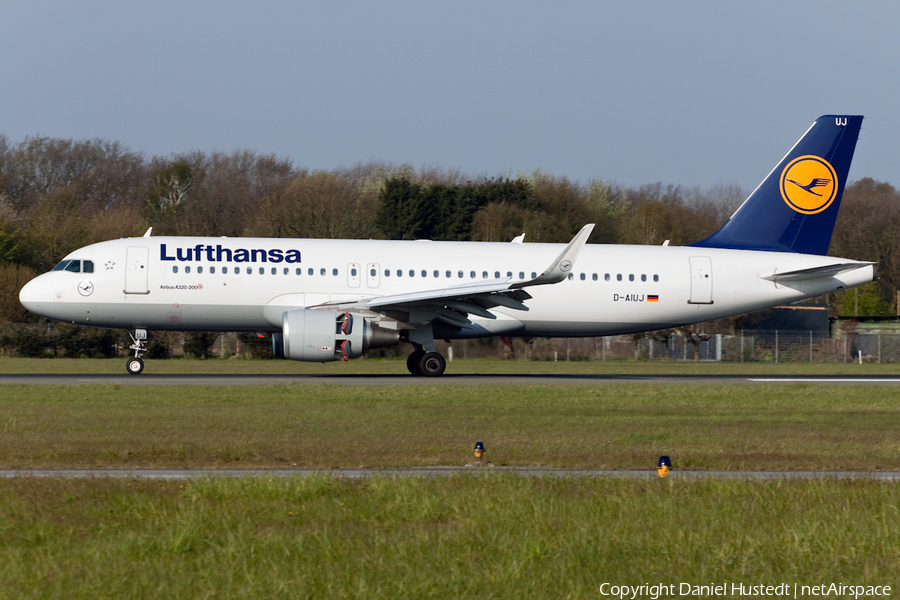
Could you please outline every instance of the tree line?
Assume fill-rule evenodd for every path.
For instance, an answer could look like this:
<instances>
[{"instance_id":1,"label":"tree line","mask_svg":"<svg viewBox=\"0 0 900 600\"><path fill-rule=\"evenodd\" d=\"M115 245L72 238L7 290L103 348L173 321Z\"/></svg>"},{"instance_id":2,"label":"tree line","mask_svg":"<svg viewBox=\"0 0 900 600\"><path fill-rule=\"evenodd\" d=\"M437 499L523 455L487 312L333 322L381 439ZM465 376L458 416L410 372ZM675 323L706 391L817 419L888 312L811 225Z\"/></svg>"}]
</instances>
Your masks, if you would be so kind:
<instances>
[{"instance_id":1,"label":"tree line","mask_svg":"<svg viewBox=\"0 0 900 600\"><path fill-rule=\"evenodd\" d=\"M155 235L170 235L507 241L524 232L528 242L566 242L587 222L597 223L589 243L662 244L680 245L698 241L715 231L734 211L747 194L736 185L718 185L704 189L654 183L629 188L597 178L584 183L540 171L497 177L470 177L458 171L371 162L322 172L295 166L290 160L251 151L224 153L191 152L167 157L142 155L117 142L34 137L15 143L0 133L0 321L15 322L33 320L18 303L18 290L32 277L53 267L64 255L81 246L104 240L141 235L151 226ZM866 289L861 314L882 314L896 309L896 292L900 284L900 195L890 184L864 178L847 187L830 251L832 255L879 262L880 281ZM834 306L847 313L849 293L835 298ZM861 310L854 294L853 310Z\"/></svg>"}]
</instances>

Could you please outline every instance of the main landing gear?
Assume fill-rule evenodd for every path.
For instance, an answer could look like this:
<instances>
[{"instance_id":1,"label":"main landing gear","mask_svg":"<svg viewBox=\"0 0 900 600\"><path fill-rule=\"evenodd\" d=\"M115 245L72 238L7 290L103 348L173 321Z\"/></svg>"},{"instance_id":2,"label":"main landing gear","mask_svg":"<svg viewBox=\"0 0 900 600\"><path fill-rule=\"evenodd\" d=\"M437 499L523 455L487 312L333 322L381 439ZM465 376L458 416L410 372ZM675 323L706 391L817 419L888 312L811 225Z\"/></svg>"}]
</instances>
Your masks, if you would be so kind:
<instances>
[{"instance_id":1,"label":"main landing gear","mask_svg":"<svg viewBox=\"0 0 900 600\"><path fill-rule=\"evenodd\" d=\"M417 349L407 357L407 367L410 373L414 375L433 376L439 376L443 374L446 368L446 362L443 356L437 352L427 352L421 349Z\"/></svg>"},{"instance_id":2,"label":"main landing gear","mask_svg":"<svg viewBox=\"0 0 900 600\"><path fill-rule=\"evenodd\" d=\"M145 345L147 338L147 331L144 329L136 329L134 335L129 334L133 343L129 348L135 351L135 356L127 360L126 365L126 369L129 374L136 375L140 374L144 368L144 364L141 356L146 350Z\"/></svg>"}]
</instances>

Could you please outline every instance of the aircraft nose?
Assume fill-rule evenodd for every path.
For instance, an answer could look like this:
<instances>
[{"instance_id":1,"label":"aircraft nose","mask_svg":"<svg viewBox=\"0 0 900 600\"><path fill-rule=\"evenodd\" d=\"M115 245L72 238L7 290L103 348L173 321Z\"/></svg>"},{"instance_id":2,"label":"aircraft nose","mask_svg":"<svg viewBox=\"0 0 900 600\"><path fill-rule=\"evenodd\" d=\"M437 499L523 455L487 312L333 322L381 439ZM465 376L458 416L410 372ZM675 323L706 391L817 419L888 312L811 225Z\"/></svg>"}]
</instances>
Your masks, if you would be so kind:
<instances>
[{"instance_id":1,"label":"aircraft nose","mask_svg":"<svg viewBox=\"0 0 900 600\"><path fill-rule=\"evenodd\" d=\"M29 311L38 315L42 315L42 298L43 284L41 277L37 277L25 284L20 292L19 297L20 303Z\"/></svg>"}]
</instances>

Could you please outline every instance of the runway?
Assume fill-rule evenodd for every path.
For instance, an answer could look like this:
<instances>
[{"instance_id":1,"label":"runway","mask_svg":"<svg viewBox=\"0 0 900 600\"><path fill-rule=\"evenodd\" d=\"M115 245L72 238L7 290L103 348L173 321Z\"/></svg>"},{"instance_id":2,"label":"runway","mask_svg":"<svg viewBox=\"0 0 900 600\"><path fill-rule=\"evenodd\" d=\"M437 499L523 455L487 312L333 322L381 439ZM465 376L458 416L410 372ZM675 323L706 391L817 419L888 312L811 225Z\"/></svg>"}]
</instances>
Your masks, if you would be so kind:
<instances>
[{"instance_id":1,"label":"runway","mask_svg":"<svg viewBox=\"0 0 900 600\"><path fill-rule=\"evenodd\" d=\"M480 374L446 375L434 378L416 377L408 375L360 375L220 374L143 374L138 376L106 374L0 374L0 385L106 385L179 386L192 385L215 386L290 384L302 385L329 384L374 386L379 385L407 385L552 384L652 383L675 384L717 384L802 383L833 385L900 385L900 377L871 375L798 376L794 375L742 375L610 374L597 375L591 374Z\"/></svg>"},{"instance_id":2,"label":"runway","mask_svg":"<svg viewBox=\"0 0 900 600\"><path fill-rule=\"evenodd\" d=\"M101 478L158 480L182 480L212 477L274 477L329 476L344 479L431 477L514 475L524 477L574 477L652 479L661 479L655 469L562 469L558 468L494 466L459 466L365 469L221 469L217 470L189 469L14 469L0 470L0 478L76 478L80 479ZM668 474L668 479L744 479L761 480L784 479L852 479L900 482L900 471L718 471L680 470L676 468Z\"/></svg>"}]
</instances>

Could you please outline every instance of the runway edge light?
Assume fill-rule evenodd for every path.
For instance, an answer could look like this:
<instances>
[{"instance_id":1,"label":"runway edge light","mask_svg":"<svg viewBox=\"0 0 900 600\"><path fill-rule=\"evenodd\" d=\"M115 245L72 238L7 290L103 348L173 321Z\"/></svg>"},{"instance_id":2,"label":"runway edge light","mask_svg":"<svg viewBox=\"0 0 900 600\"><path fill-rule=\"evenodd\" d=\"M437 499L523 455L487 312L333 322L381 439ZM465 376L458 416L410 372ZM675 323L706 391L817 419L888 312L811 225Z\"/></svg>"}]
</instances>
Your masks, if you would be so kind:
<instances>
[{"instance_id":1,"label":"runway edge light","mask_svg":"<svg viewBox=\"0 0 900 600\"><path fill-rule=\"evenodd\" d=\"M485 450L483 442L476 442L474 450L474 457L476 462L482 462Z\"/></svg>"},{"instance_id":2,"label":"runway edge light","mask_svg":"<svg viewBox=\"0 0 900 600\"><path fill-rule=\"evenodd\" d=\"M660 477L667 477L671 468L671 461L669 457L664 455L659 458L658 463L657 470Z\"/></svg>"}]
</instances>

